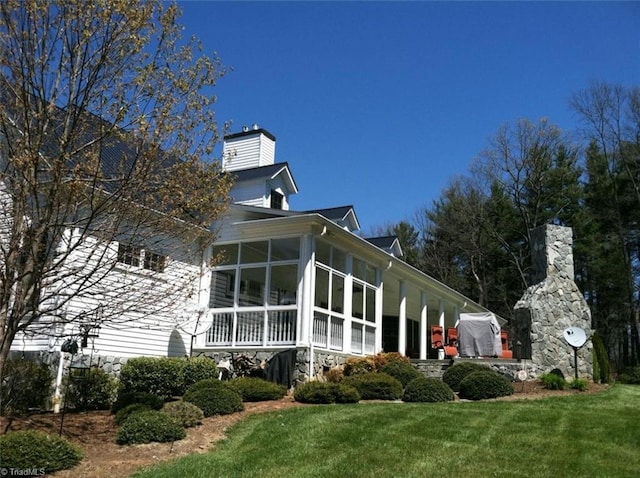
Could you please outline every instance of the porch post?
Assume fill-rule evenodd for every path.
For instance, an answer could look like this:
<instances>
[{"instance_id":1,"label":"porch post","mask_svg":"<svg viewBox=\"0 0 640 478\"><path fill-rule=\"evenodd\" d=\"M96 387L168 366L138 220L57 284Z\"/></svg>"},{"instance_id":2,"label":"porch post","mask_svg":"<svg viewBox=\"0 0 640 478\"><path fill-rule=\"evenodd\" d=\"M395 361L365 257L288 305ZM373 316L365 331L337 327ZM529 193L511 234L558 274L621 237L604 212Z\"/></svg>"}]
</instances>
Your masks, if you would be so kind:
<instances>
[{"instance_id":1,"label":"porch post","mask_svg":"<svg viewBox=\"0 0 640 478\"><path fill-rule=\"evenodd\" d=\"M445 327L445 304L444 302L441 298L439 301L439 318L438 323L440 327L442 327L443 331L443 335L444 335ZM442 361L445 357L444 349L439 349L438 354L438 358Z\"/></svg>"},{"instance_id":2,"label":"porch post","mask_svg":"<svg viewBox=\"0 0 640 478\"><path fill-rule=\"evenodd\" d=\"M344 280L344 317L345 317L343 325L343 352L348 354L351 353L352 322L353 304L353 257L351 254L347 254L345 268L346 266L346 274Z\"/></svg>"},{"instance_id":3,"label":"porch post","mask_svg":"<svg viewBox=\"0 0 640 478\"><path fill-rule=\"evenodd\" d=\"M406 281L402 280L399 283L399 317L398 352L403 355L406 355L406 320L407 288Z\"/></svg>"},{"instance_id":4,"label":"porch post","mask_svg":"<svg viewBox=\"0 0 640 478\"><path fill-rule=\"evenodd\" d=\"M381 268L376 268L376 286L377 286L375 294L375 322L376 326L375 341L375 348L374 352L377 353L382 350L382 328L383 306L383 282L382 278L383 276Z\"/></svg>"},{"instance_id":5,"label":"porch post","mask_svg":"<svg viewBox=\"0 0 640 478\"><path fill-rule=\"evenodd\" d=\"M419 356L420 360L426 360L427 358L428 343L427 320L427 295L426 291L422 290L421 293L421 301L420 324L420 354Z\"/></svg>"},{"instance_id":6,"label":"porch post","mask_svg":"<svg viewBox=\"0 0 640 478\"><path fill-rule=\"evenodd\" d=\"M296 326L297 333L296 342L299 345L311 346L312 338L313 307L314 291L314 280L315 276L314 269L314 247L312 234L304 234L302 238L300 263L299 296Z\"/></svg>"}]
</instances>

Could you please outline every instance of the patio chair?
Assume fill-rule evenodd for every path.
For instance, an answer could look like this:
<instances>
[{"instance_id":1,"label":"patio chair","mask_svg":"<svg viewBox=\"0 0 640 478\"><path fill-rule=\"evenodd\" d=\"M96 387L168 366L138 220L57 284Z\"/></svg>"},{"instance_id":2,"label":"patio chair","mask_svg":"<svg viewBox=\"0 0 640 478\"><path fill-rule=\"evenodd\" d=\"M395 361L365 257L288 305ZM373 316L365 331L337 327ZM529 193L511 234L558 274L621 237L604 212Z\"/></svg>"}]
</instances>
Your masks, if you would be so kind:
<instances>
[{"instance_id":1,"label":"patio chair","mask_svg":"<svg viewBox=\"0 0 640 478\"><path fill-rule=\"evenodd\" d=\"M513 353L512 351L508 349L508 333L505 331L501 331L501 337L502 349L501 358L509 359L513 358Z\"/></svg>"},{"instance_id":2,"label":"patio chair","mask_svg":"<svg viewBox=\"0 0 640 478\"><path fill-rule=\"evenodd\" d=\"M443 327L434 324L431 328L431 349L441 349L444 347L443 336Z\"/></svg>"}]
</instances>

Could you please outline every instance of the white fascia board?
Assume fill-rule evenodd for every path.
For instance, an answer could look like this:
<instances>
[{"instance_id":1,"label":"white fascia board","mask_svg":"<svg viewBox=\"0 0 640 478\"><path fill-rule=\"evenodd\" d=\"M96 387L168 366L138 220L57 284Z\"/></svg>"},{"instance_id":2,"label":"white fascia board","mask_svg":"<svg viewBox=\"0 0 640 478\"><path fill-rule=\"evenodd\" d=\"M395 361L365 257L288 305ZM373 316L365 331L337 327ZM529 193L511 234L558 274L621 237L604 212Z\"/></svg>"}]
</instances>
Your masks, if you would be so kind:
<instances>
[{"instance_id":1,"label":"white fascia board","mask_svg":"<svg viewBox=\"0 0 640 478\"><path fill-rule=\"evenodd\" d=\"M287 185L288 189L289 189L291 194L297 194L299 191L296 185L292 175L288 167L285 165L274 174L270 179L273 180L282 174L284 177L284 181Z\"/></svg>"}]
</instances>

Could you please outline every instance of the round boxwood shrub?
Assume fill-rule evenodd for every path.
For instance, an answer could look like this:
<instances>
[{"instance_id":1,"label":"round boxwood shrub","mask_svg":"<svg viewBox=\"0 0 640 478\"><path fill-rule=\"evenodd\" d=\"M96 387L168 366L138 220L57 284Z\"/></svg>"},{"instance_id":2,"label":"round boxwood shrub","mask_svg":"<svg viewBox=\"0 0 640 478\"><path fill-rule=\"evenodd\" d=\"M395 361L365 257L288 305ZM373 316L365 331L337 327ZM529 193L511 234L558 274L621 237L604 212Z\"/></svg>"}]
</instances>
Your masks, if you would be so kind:
<instances>
[{"instance_id":1,"label":"round boxwood shrub","mask_svg":"<svg viewBox=\"0 0 640 478\"><path fill-rule=\"evenodd\" d=\"M189 387L183 396L183 400L191 403L200 408L203 412L205 417L228 414L243 410L244 408L241 395L237 392L229 387L224 383L216 379L208 379L196 383Z\"/></svg>"},{"instance_id":2,"label":"round boxwood shrub","mask_svg":"<svg viewBox=\"0 0 640 478\"><path fill-rule=\"evenodd\" d=\"M419 377L408 383L403 394L402 400L406 402L443 402L455 400L455 395L452 389L445 383L441 380L429 377Z\"/></svg>"},{"instance_id":3,"label":"round boxwood shrub","mask_svg":"<svg viewBox=\"0 0 640 478\"><path fill-rule=\"evenodd\" d=\"M421 377L422 375L415 367L408 362L397 360L387 362L380 370L380 372L385 373L395 378L400 381L403 387L406 387L408 383L417 378Z\"/></svg>"},{"instance_id":4,"label":"round boxwood shrub","mask_svg":"<svg viewBox=\"0 0 640 478\"><path fill-rule=\"evenodd\" d=\"M383 400L396 400L401 398L403 391L402 384L396 379L385 373L370 373L366 374L345 377L342 383L353 387L357 389L360 395L363 400L370 400L374 399Z\"/></svg>"},{"instance_id":5,"label":"round boxwood shrub","mask_svg":"<svg viewBox=\"0 0 640 478\"><path fill-rule=\"evenodd\" d=\"M446 369L443 375L442 379L453 391L458 392L460 389L460 383L466 376L473 372L491 370L487 366L474 362L458 362Z\"/></svg>"},{"instance_id":6,"label":"round boxwood shrub","mask_svg":"<svg viewBox=\"0 0 640 478\"><path fill-rule=\"evenodd\" d=\"M80 410L108 410L111 406L116 396L118 384L116 379L108 373L98 367L93 367L86 370L73 369L68 379L65 395L65 405Z\"/></svg>"},{"instance_id":7,"label":"round boxwood shrub","mask_svg":"<svg viewBox=\"0 0 640 478\"><path fill-rule=\"evenodd\" d=\"M149 405L141 403L134 403L124 407L117 412L114 419L116 424L121 425L129 418L132 414L144 411L153 410Z\"/></svg>"},{"instance_id":8,"label":"round boxwood shrub","mask_svg":"<svg viewBox=\"0 0 640 478\"><path fill-rule=\"evenodd\" d=\"M364 357L360 358L351 358L347 359L345 363L343 368L343 372L344 376L352 376L365 374L372 373L376 371L376 365L375 361L373 357Z\"/></svg>"},{"instance_id":9,"label":"round boxwood shrub","mask_svg":"<svg viewBox=\"0 0 640 478\"><path fill-rule=\"evenodd\" d=\"M8 359L5 364L3 381L0 385L0 414L12 413L23 414L33 409L42 409L50 395L52 378L49 367L45 364L23 359Z\"/></svg>"},{"instance_id":10,"label":"round boxwood shrub","mask_svg":"<svg viewBox=\"0 0 640 478\"><path fill-rule=\"evenodd\" d=\"M343 403L357 403L360 399L360 395L356 389L342 383L323 382L311 381L297 386L294 391L294 399L299 402L303 403L320 404Z\"/></svg>"},{"instance_id":11,"label":"round boxwood shrub","mask_svg":"<svg viewBox=\"0 0 640 478\"><path fill-rule=\"evenodd\" d=\"M169 442L182 439L186 436L185 428L176 420L168 415L155 410L149 410L132 414L125 420L116 437L116 442L121 445L128 444L135 444L155 442Z\"/></svg>"},{"instance_id":12,"label":"round boxwood shrub","mask_svg":"<svg viewBox=\"0 0 640 478\"><path fill-rule=\"evenodd\" d=\"M466 376L460 383L460 397L465 399L474 400L480 400L494 398L511 395L514 391L512 383L505 377L492 370L476 371Z\"/></svg>"},{"instance_id":13,"label":"round boxwood shrub","mask_svg":"<svg viewBox=\"0 0 640 478\"><path fill-rule=\"evenodd\" d=\"M160 411L170 416L179 422L186 428L193 427L201 424L204 414L200 408L193 404L182 400L170 402L165 403Z\"/></svg>"},{"instance_id":14,"label":"round boxwood shrub","mask_svg":"<svg viewBox=\"0 0 640 478\"><path fill-rule=\"evenodd\" d=\"M226 382L228 386L240 394L244 402L251 402L271 400L276 400L281 398L285 395L287 390L284 386L256 377L238 377Z\"/></svg>"},{"instance_id":15,"label":"round boxwood shrub","mask_svg":"<svg viewBox=\"0 0 640 478\"><path fill-rule=\"evenodd\" d=\"M68 469L77 465L82 460L82 452L75 446L64 439L56 436L34 431L15 431L0 436L0 467L7 471L12 468L19 470L34 469L48 474L55 471Z\"/></svg>"},{"instance_id":16,"label":"round boxwood shrub","mask_svg":"<svg viewBox=\"0 0 640 478\"><path fill-rule=\"evenodd\" d=\"M116 413L125 407L132 404L145 404L151 409L156 410L160 410L164 403L163 399L150 393L142 392L124 392L121 390L116 400L113 404L111 409L112 413Z\"/></svg>"},{"instance_id":17,"label":"round boxwood shrub","mask_svg":"<svg viewBox=\"0 0 640 478\"><path fill-rule=\"evenodd\" d=\"M200 381L208 379L214 379L218 378L219 372L215 361L206 357L190 357L185 359L181 359L183 362L183 383L181 384L181 388L176 395L182 395L188 387Z\"/></svg>"}]
</instances>

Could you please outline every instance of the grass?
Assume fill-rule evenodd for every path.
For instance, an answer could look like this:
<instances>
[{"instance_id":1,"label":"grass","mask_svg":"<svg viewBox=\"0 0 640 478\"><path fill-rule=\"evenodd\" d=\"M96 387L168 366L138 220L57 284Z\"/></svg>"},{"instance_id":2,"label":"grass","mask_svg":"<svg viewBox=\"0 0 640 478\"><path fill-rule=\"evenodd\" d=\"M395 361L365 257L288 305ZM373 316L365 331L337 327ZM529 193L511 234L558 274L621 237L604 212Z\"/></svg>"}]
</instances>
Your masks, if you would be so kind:
<instances>
[{"instance_id":1,"label":"grass","mask_svg":"<svg viewBox=\"0 0 640 478\"><path fill-rule=\"evenodd\" d=\"M636 477L640 466L640 387L618 385L600 394L589 394L524 401L467 402L428 404L382 403L305 407L251 416L231 428L227 439L217 445L211 453L188 456L135 474L135 478L222 477L258 477L262 478L301 477L439 477L462 476L485 477Z\"/></svg>"}]
</instances>

